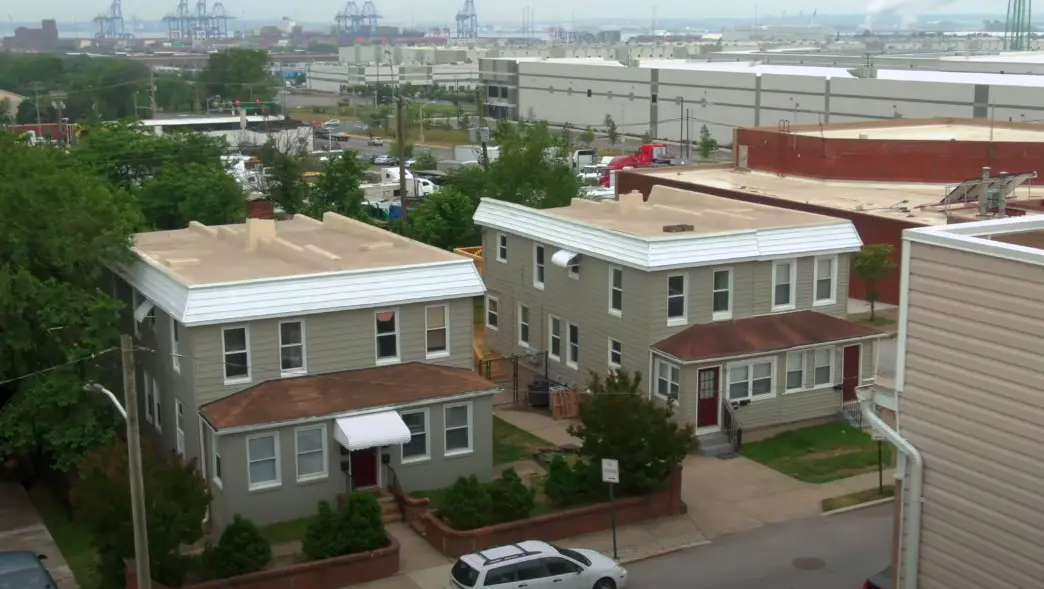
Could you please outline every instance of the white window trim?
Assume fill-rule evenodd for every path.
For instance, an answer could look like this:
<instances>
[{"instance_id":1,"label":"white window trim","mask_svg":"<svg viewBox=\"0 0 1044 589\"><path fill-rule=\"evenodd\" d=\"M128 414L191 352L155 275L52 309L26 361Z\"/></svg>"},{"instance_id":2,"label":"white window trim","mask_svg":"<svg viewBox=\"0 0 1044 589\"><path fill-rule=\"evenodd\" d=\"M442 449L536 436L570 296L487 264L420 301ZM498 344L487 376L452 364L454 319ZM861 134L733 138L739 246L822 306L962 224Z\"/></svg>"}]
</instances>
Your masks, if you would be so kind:
<instances>
[{"instance_id":1,"label":"white window trim","mask_svg":"<svg viewBox=\"0 0 1044 589\"><path fill-rule=\"evenodd\" d=\"M653 364L653 376L651 390L653 395L662 400L676 402L680 401L680 395L681 389L680 385L681 375L681 366L674 363L658 357L654 357ZM678 381L668 379L668 384L677 384L679 389L679 399L673 400L659 392L659 388L660 374L659 370L661 364L666 365L677 371Z\"/></svg>"},{"instance_id":2,"label":"white window trim","mask_svg":"<svg viewBox=\"0 0 1044 589\"><path fill-rule=\"evenodd\" d=\"M181 369L180 362L180 331L178 323L174 317L170 317L171 344L172 352L172 364L174 372L180 374Z\"/></svg>"},{"instance_id":3,"label":"white window trim","mask_svg":"<svg viewBox=\"0 0 1044 589\"><path fill-rule=\"evenodd\" d=\"M499 298L493 295L487 294L485 298L484 320L486 328L495 331L499 330L500 309ZM489 320L490 318L490 301L495 301L497 310L493 314L497 320L497 325L491 325Z\"/></svg>"},{"instance_id":4,"label":"white window trim","mask_svg":"<svg viewBox=\"0 0 1044 589\"><path fill-rule=\"evenodd\" d=\"M608 313L615 317L622 317L623 295L623 269L617 266L610 266L608 289L609 294L608 301ZM620 294L620 302L621 308L617 309L613 308L613 295L616 290L619 290ZM619 272L621 277L620 288L618 289L614 286L614 277L617 272Z\"/></svg>"},{"instance_id":5,"label":"white window trim","mask_svg":"<svg viewBox=\"0 0 1044 589\"><path fill-rule=\"evenodd\" d=\"M607 356L607 363L610 369L617 369L622 367L622 342L609 336L607 344L608 345ZM617 363L613 361L613 344L615 343L620 344L620 351L621 361Z\"/></svg>"},{"instance_id":6,"label":"white window trim","mask_svg":"<svg viewBox=\"0 0 1044 589\"><path fill-rule=\"evenodd\" d=\"M800 350L787 352L784 359L785 363L782 372L784 394L789 394L811 390L808 385L809 379L808 368L810 363L809 358L809 350ZM802 381L800 386L795 388L789 388L787 384L789 369L789 358L793 355L799 356L801 359Z\"/></svg>"},{"instance_id":7,"label":"white window trim","mask_svg":"<svg viewBox=\"0 0 1044 589\"><path fill-rule=\"evenodd\" d=\"M425 452L422 456L406 457L403 453L404 444L400 444L400 464L412 464L426 462L431 459L431 442L430 419L430 412L429 408L426 407L417 409L400 411L400 416L418 413L422 413L424 418L425 444Z\"/></svg>"},{"instance_id":8,"label":"white window trim","mask_svg":"<svg viewBox=\"0 0 1044 589\"><path fill-rule=\"evenodd\" d=\"M496 233L496 260L501 263L507 263L508 247L508 236L503 233ZM503 250L503 256L501 255Z\"/></svg>"},{"instance_id":9,"label":"white window trim","mask_svg":"<svg viewBox=\"0 0 1044 589\"><path fill-rule=\"evenodd\" d=\"M669 302L670 298L669 291L670 279L676 277L681 277L683 280L683 291L682 295L683 315L680 317L667 317L667 325L672 327L686 325L688 322L687 318L688 312L688 297L689 291L688 276L685 274L670 274L667 278L667 293L665 293L667 310L669 314Z\"/></svg>"},{"instance_id":10,"label":"white window trim","mask_svg":"<svg viewBox=\"0 0 1044 589\"><path fill-rule=\"evenodd\" d=\"M812 371L811 388L832 387L835 383L837 359L836 357L837 353L835 348L831 347L821 347L810 351L812 358ZM816 354L820 351L828 351L830 374L827 383L816 383L816 372L817 368L816 359ZM860 347L860 355L862 350Z\"/></svg>"},{"instance_id":11,"label":"white window trim","mask_svg":"<svg viewBox=\"0 0 1044 589\"><path fill-rule=\"evenodd\" d=\"M287 320L280 321L277 327L278 331L277 335L278 339L279 355L279 359L281 376L285 377L290 376L297 376L307 374L306 328L304 319ZM282 351L284 347L298 345L296 344L285 344L282 340L282 325L292 323L300 323L301 341L300 345L301 349L302 366L298 368L286 370L282 369Z\"/></svg>"},{"instance_id":12,"label":"white window trim","mask_svg":"<svg viewBox=\"0 0 1044 589\"><path fill-rule=\"evenodd\" d=\"M247 436L244 441L246 454L246 478L247 486L249 491L254 491L278 487L282 485L281 476L280 437L277 433L270 432ZM255 484L250 481L250 465L252 461L250 454L250 441L256 439L264 438L269 437L274 439L275 480Z\"/></svg>"},{"instance_id":13,"label":"white window trim","mask_svg":"<svg viewBox=\"0 0 1044 589\"><path fill-rule=\"evenodd\" d=\"M458 403L443 405L443 442L444 456L449 457L470 454L474 451L474 433L473 406L472 402ZM468 447L464 449L449 450L447 447L447 435L448 429L446 423L446 415L449 410L458 407L467 407L468 431Z\"/></svg>"},{"instance_id":14,"label":"white window trim","mask_svg":"<svg viewBox=\"0 0 1044 589\"><path fill-rule=\"evenodd\" d=\"M786 259L774 261L771 268L771 312L790 311L796 309L796 291L797 259ZM776 268L783 264L790 264L789 280L790 302L786 304L777 304L776 299L776 277L777 275Z\"/></svg>"},{"instance_id":15,"label":"white window trim","mask_svg":"<svg viewBox=\"0 0 1044 589\"><path fill-rule=\"evenodd\" d=\"M535 243L533 247L532 260L533 265L532 272L532 280L534 288L541 290L545 288L546 279L547 249L543 246ZM537 251L543 251L544 262L538 265L537 258L538 260ZM544 281L538 280L538 268L543 268Z\"/></svg>"},{"instance_id":16,"label":"white window trim","mask_svg":"<svg viewBox=\"0 0 1044 589\"><path fill-rule=\"evenodd\" d=\"M429 305L424 308L425 328L425 359L437 359L447 357L451 355L450 321L449 304L441 304L439 305ZM428 343L427 338L428 332L432 330L428 323L428 309L441 308L443 312L444 327L440 328L445 331L445 350L431 352L427 349ZM441 329L436 327L435 329Z\"/></svg>"},{"instance_id":17,"label":"white window trim","mask_svg":"<svg viewBox=\"0 0 1044 589\"><path fill-rule=\"evenodd\" d=\"M837 304L838 278L838 255L832 255L830 256L823 256L815 257L813 261L814 274L813 283L813 306L823 306ZM820 278L819 269L819 262L827 259L831 260L831 288L830 297L826 299L817 299L818 283Z\"/></svg>"},{"instance_id":18,"label":"white window trim","mask_svg":"<svg viewBox=\"0 0 1044 589\"><path fill-rule=\"evenodd\" d=\"M186 448L185 432L183 427L184 409L183 403L179 399L175 398L174 408L174 412L176 439L176 452L183 457L185 456Z\"/></svg>"},{"instance_id":19,"label":"white window trim","mask_svg":"<svg viewBox=\"0 0 1044 589\"><path fill-rule=\"evenodd\" d=\"M214 482L219 489L223 489L223 482L219 473L220 473L219 463L221 462L221 456L218 450L219 438L216 432L212 428L211 433L211 452L212 474L211 480Z\"/></svg>"},{"instance_id":20,"label":"white window trim","mask_svg":"<svg viewBox=\"0 0 1044 589\"><path fill-rule=\"evenodd\" d=\"M580 344L579 339L579 325L565 322L566 328L565 338L567 347L565 351L566 357L566 365L571 368L575 369L579 369ZM578 339L576 343L577 357L575 361L571 358L571 353L573 344L572 337L572 327L576 327Z\"/></svg>"},{"instance_id":21,"label":"white window trim","mask_svg":"<svg viewBox=\"0 0 1044 589\"><path fill-rule=\"evenodd\" d=\"M224 381L224 385L229 385L247 383L251 381L252 373L251 343L250 334L250 330L248 325L234 325L221 328L222 348L222 365ZM238 329L244 330L247 362L247 373L245 377L232 378L228 378L227 373L227 365L228 350L226 349L225 332Z\"/></svg>"},{"instance_id":22,"label":"white window trim","mask_svg":"<svg viewBox=\"0 0 1044 589\"><path fill-rule=\"evenodd\" d=\"M532 326L532 312L531 308L518 302L517 307L517 323L516 327L517 331L517 340L519 346L528 349L530 348L530 341L532 338L533 333ZM523 321L523 316L522 309L528 309L530 316L527 321ZM522 327L524 324L527 328L527 340L522 340Z\"/></svg>"},{"instance_id":23,"label":"white window trim","mask_svg":"<svg viewBox=\"0 0 1044 589\"><path fill-rule=\"evenodd\" d=\"M732 268L718 268L713 270L712 275L712 298L711 302L712 316L713 321L731 320L733 316L734 300L734 273ZM728 284L727 288L728 296L728 311L713 311L714 297L721 290L715 288L714 279L714 275L720 272L726 272L728 275Z\"/></svg>"},{"instance_id":24,"label":"white window trim","mask_svg":"<svg viewBox=\"0 0 1044 589\"><path fill-rule=\"evenodd\" d=\"M295 474L297 483L326 479L329 475L329 454L326 423L317 425L309 425L295 428L294 432L295 456ZM321 442L322 463L323 469L319 472L303 475L299 475L299 457L300 451L298 437L299 433L305 430L314 430L316 429L320 430Z\"/></svg>"},{"instance_id":25,"label":"white window trim","mask_svg":"<svg viewBox=\"0 0 1044 589\"><path fill-rule=\"evenodd\" d=\"M392 309L379 309L375 311L373 315L374 337L374 344L375 366L381 366L400 363L401 359L401 349L402 344L401 339L401 316L398 308ZM382 358L378 357L379 351L377 325L377 314L388 312L394 313L394 317L395 331L394 331L396 350L395 356ZM390 334L380 334L384 336Z\"/></svg>"},{"instance_id":26,"label":"white window trim","mask_svg":"<svg viewBox=\"0 0 1044 589\"><path fill-rule=\"evenodd\" d=\"M562 362L562 357L563 347L567 338L567 334L562 333L561 328L566 324L560 318L554 315L549 315L548 318L548 349L547 347L548 358L557 362ZM560 331L558 336L559 344L559 355L554 355L552 343L554 337L553 324L556 319L559 323Z\"/></svg>"},{"instance_id":27,"label":"white window trim","mask_svg":"<svg viewBox=\"0 0 1044 589\"><path fill-rule=\"evenodd\" d=\"M725 384L724 393L725 399L731 402L746 401L755 401L772 398L776 397L777 381L777 361L776 357L768 358L761 357L744 361L730 363L726 365ZM743 366L748 367L748 392L752 392L753 372L753 366L766 363L770 363L770 392L758 395L749 394L746 397L734 399L730 397L731 383L731 369Z\"/></svg>"}]
</instances>

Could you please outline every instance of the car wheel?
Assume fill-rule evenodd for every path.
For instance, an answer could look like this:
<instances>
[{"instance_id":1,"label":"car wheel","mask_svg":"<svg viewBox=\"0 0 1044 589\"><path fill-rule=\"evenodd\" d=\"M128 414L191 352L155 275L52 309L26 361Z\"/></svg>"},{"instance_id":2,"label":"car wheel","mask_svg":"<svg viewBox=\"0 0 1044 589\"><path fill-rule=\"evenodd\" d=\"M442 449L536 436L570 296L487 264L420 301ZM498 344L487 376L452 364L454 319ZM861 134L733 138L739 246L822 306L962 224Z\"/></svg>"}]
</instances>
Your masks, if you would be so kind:
<instances>
[{"instance_id":1,"label":"car wheel","mask_svg":"<svg viewBox=\"0 0 1044 589\"><path fill-rule=\"evenodd\" d=\"M616 585L615 581L609 578L603 578L596 582L593 589L616 589Z\"/></svg>"}]
</instances>

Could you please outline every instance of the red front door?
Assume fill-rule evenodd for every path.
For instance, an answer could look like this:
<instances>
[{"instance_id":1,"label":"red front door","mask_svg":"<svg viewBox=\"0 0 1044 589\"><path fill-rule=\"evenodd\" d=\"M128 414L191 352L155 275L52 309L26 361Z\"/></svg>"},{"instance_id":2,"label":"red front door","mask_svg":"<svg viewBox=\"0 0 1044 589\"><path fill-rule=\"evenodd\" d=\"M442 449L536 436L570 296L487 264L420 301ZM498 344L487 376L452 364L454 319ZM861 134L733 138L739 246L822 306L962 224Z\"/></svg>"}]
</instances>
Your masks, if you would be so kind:
<instances>
[{"instance_id":1,"label":"red front door","mask_svg":"<svg viewBox=\"0 0 1044 589\"><path fill-rule=\"evenodd\" d=\"M699 369L698 376L698 391L697 424L699 428L718 425L719 405L719 368Z\"/></svg>"},{"instance_id":2,"label":"red front door","mask_svg":"<svg viewBox=\"0 0 1044 589\"><path fill-rule=\"evenodd\" d=\"M377 448L370 448L350 452L350 462L352 485L353 489L376 486L378 482L377 471Z\"/></svg>"},{"instance_id":3,"label":"red front door","mask_svg":"<svg viewBox=\"0 0 1044 589\"><path fill-rule=\"evenodd\" d=\"M843 399L845 402L857 400L856 387L859 385L861 368L860 364L861 356L861 346L857 344L845 347L843 351L842 381Z\"/></svg>"}]
</instances>

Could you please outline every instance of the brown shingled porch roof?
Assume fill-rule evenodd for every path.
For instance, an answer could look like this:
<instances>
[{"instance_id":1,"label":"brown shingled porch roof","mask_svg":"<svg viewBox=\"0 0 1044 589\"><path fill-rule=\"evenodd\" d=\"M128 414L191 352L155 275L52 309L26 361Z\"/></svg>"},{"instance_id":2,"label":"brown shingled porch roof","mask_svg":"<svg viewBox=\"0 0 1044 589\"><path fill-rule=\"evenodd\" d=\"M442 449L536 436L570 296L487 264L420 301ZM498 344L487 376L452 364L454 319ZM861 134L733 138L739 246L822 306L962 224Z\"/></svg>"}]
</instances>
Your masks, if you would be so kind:
<instances>
[{"instance_id":1,"label":"brown shingled porch roof","mask_svg":"<svg viewBox=\"0 0 1044 589\"><path fill-rule=\"evenodd\" d=\"M339 414L356 410L415 402L499 389L497 385L468 369L414 362L381 367L280 379L266 381L201 407L202 415L217 429L255 425L305 418Z\"/></svg>"},{"instance_id":2,"label":"brown shingled porch roof","mask_svg":"<svg viewBox=\"0 0 1044 589\"><path fill-rule=\"evenodd\" d=\"M685 362L725 358L781 351L792 348L850 340L878 338L888 336L884 331L813 311L800 311L694 325L654 344L653 349Z\"/></svg>"}]
</instances>

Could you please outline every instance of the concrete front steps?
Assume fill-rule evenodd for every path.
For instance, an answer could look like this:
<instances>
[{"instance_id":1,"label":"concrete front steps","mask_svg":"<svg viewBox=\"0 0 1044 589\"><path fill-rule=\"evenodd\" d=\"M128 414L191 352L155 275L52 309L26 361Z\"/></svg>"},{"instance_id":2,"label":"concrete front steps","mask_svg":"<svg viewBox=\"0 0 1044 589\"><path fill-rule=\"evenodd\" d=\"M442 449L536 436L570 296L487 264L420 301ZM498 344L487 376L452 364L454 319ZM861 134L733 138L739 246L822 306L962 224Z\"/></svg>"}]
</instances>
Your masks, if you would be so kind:
<instances>
[{"instance_id":1,"label":"concrete front steps","mask_svg":"<svg viewBox=\"0 0 1044 589\"><path fill-rule=\"evenodd\" d=\"M724 432L718 431L697 436L699 443L698 454L706 456L718 457L736 454L731 443Z\"/></svg>"},{"instance_id":2,"label":"concrete front steps","mask_svg":"<svg viewBox=\"0 0 1044 589\"><path fill-rule=\"evenodd\" d=\"M403 521L403 515L394 497L389 494L381 494L378 498L378 502L381 506L382 510L382 522L386 524Z\"/></svg>"}]
</instances>

